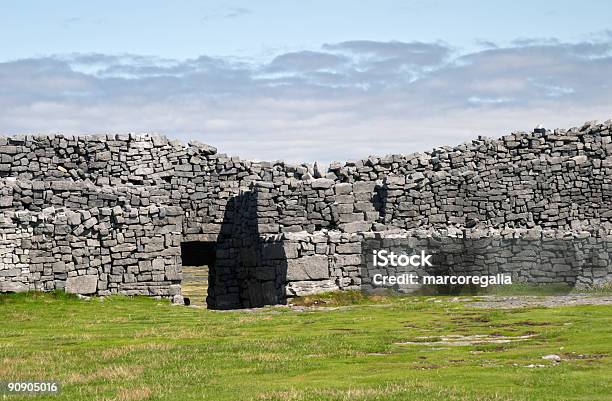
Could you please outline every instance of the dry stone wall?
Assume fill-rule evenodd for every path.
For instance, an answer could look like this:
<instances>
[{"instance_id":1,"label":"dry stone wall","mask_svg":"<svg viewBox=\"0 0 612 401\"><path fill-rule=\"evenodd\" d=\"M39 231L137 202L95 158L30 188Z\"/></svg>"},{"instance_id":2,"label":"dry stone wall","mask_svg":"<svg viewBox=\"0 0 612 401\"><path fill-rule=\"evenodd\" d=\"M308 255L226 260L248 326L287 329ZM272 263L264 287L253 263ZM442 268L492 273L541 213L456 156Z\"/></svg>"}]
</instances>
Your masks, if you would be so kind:
<instances>
[{"instance_id":1,"label":"dry stone wall","mask_svg":"<svg viewBox=\"0 0 612 401\"><path fill-rule=\"evenodd\" d=\"M389 227L402 228L464 226L477 221L488 227L575 229L602 225L612 222L612 149L610 123L596 125L586 124L580 128L544 133L517 133L497 139L480 138L462 145L435 149L431 152L371 158L332 167L325 177L312 180L297 180L293 178L268 184L270 204L277 205L277 210L268 210L267 221L277 223L269 231L284 232L330 228L346 232L357 232L372 229L379 231Z\"/></svg>"},{"instance_id":2,"label":"dry stone wall","mask_svg":"<svg viewBox=\"0 0 612 401\"><path fill-rule=\"evenodd\" d=\"M211 267L209 306L224 308L280 303L288 296L329 289L352 289L361 286L356 242L369 233L420 229L459 230L469 235L484 235L485 230L554 230L575 234L606 235L612 226L612 158L611 123L588 123L581 127L540 133L514 133L498 139L480 138L457 146L437 148L429 152L369 158L340 164L334 162L326 172L308 164L292 165L281 162L252 162L218 153L214 147L196 142L185 145L161 136L144 134L110 134L97 136L35 135L0 137L0 291L66 288L81 293L107 294L112 293L180 296L181 269L180 246L181 241L213 241L217 247L217 263Z\"/></svg>"},{"instance_id":3,"label":"dry stone wall","mask_svg":"<svg viewBox=\"0 0 612 401\"><path fill-rule=\"evenodd\" d=\"M221 308L252 307L279 303L288 298L330 291L372 289L372 278L376 273L398 275L409 271L401 269L371 267L372 249L396 250L398 254L408 249L425 249L445 261L429 269L416 269L409 272L418 275L485 275L506 274L512 278L512 283L557 285L559 289L588 288L609 284L612 280L612 233L606 232L544 229L537 227L530 229L437 229L433 228L374 232L343 233L338 231L296 232L263 235L252 241L232 248L235 252L226 260L227 264L239 268L232 277L241 278L233 283L233 291L225 292L216 306ZM419 290L422 286L417 286L409 290Z\"/></svg>"},{"instance_id":4,"label":"dry stone wall","mask_svg":"<svg viewBox=\"0 0 612 401\"><path fill-rule=\"evenodd\" d=\"M180 264L180 245L182 233L183 212L180 208L157 203L151 203L150 192L128 188L111 191L99 191L94 187L76 185L70 189L52 190L49 199L65 199L65 202L53 202L40 211L28 210L27 206L44 197L45 188L34 191L30 182L21 180L17 189L15 181L3 179L4 195L15 198L15 192L6 189L21 191L22 196L25 188L29 188L32 202L11 205L14 210L4 210L0 215L0 291L45 291L63 289L70 293L107 295L113 293L120 293L128 295L153 295L169 297L180 294L181 271Z\"/></svg>"}]
</instances>

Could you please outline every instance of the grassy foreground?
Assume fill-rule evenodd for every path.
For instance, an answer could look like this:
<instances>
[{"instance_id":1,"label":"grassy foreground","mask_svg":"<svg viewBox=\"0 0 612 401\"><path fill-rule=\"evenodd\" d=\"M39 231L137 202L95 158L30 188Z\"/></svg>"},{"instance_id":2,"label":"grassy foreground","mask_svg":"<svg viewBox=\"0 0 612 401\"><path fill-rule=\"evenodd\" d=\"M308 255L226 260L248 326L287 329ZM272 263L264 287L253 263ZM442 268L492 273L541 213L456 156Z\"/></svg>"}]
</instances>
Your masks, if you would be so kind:
<instances>
[{"instance_id":1,"label":"grassy foreground","mask_svg":"<svg viewBox=\"0 0 612 401\"><path fill-rule=\"evenodd\" d=\"M474 309L444 298L421 297L362 299L356 295L331 302L352 305L298 310L277 307L254 311L219 312L174 306L154 299L114 297L84 301L58 294L0 295L0 381L53 379L62 383L61 395L26 397L40 400L463 400L612 400L612 306L584 306L503 310ZM541 359L547 353L561 356L561 362ZM14 397L0 395L0 399L18 399Z\"/></svg>"}]
</instances>

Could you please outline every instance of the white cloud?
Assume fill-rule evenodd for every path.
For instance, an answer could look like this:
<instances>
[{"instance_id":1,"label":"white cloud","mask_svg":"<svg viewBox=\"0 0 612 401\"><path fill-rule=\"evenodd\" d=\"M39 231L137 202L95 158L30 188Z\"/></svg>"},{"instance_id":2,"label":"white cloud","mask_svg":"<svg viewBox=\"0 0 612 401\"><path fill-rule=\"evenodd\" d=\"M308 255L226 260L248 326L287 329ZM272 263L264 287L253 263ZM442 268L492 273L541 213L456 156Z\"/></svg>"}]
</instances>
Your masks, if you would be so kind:
<instances>
[{"instance_id":1,"label":"white cloud","mask_svg":"<svg viewBox=\"0 0 612 401\"><path fill-rule=\"evenodd\" d=\"M202 21L206 23L212 20L223 19L230 19L242 17L251 14L252 12L251 10L243 7L223 6L209 11L202 17Z\"/></svg>"},{"instance_id":2,"label":"white cloud","mask_svg":"<svg viewBox=\"0 0 612 401\"><path fill-rule=\"evenodd\" d=\"M461 55L444 43L352 41L323 45L321 49L279 54L267 63L204 56L186 60L173 60L136 55L72 54L0 63L0 130L6 133L29 132L68 132L72 133L153 131L184 139L193 138L218 146L224 152L259 159L284 159L292 161L329 161L364 157L370 154L400 153L427 150L436 145L455 144L482 134L497 136L516 129L528 130L541 123L548 127L576 125L585 120L609 118L612 110L612 40L612 36L590 42L564 43L554 40L523 40L508 47L490 45L483 51Z\"/></svg>"}]
</instances>

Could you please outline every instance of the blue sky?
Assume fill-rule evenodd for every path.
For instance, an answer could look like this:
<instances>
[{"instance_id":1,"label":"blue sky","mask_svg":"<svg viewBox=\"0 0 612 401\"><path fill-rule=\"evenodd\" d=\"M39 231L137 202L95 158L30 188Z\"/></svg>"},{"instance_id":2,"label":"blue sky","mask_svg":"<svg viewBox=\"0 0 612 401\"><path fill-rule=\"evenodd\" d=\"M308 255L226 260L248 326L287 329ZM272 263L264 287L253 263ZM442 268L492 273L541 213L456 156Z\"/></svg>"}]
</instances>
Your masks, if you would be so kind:
<instances>
[{"instance_id":1,"label":"blue sky","mask_svg":"<svg viewBox=\"0 0 612 401\"><path fill-rule=\"evenodd\" d=\"M480 134L498 136L512 130L528 130L538 123L562 127L612 117L612 3L605 1L340 1L103 1L59 1L24 1L0 4L2 46L0 50L0 132L95 132L154 131L187 140L193 138L219 146L222 151L251 158L314 161L342 160L376 154L422 151L442 144L456 144Z\"/></svg>"},{"instance_id":2,"label":"blue sky","mask_svg":"<svg viewBox=\"0 0 612 401\"><path fill-rule=\"evenodd\" d=\"M4 41L1 56L3 60L69 52L130 53L182 59L201 55L263 57L280 52L314 48L324 43L363 39L378 41L428 41L444 40L466 51L473 50L479 40L502 44L522 37L556 38L562 40L581 40L589 37L592 33L609 29L612 7L610 1L423 1L378 0L374 1L334 0L286 1L162 1L158 0L104 1L29 1L3 2L0 11L4 18L0 30L2 37L16 39Z\"/></svg>"}]
</instances>

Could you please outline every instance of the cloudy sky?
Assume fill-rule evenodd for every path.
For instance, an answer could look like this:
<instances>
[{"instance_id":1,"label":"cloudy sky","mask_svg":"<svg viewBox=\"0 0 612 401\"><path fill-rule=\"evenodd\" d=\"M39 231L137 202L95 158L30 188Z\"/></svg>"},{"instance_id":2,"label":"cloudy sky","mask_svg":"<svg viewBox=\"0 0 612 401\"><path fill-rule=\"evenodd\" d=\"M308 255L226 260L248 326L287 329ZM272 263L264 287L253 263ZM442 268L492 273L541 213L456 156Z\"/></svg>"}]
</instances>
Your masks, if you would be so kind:
<instances>
[{"instance_id":1,"label":"cloudy sky","mask_svg":"<svg viewBox=\"0 0 612 401\"><path fill-rule=\"evenodd\" d=\"M223 152L253 159L322 162L360 158L373 154L401 153L428 150L434 146L457 144L479 135L498 136L514 130L529 130L540 123L550 128L576 126L587 120L605 120L612 117L612 4L608 1L365 1L331 0L295 1L93 1L83 2L59 0L53 2L27 1L0 3L0 38L0 133L62 132L69 133L130 132L157 132L185 140L194 139L215 145Z\"/></svg>"}]
</instances>

